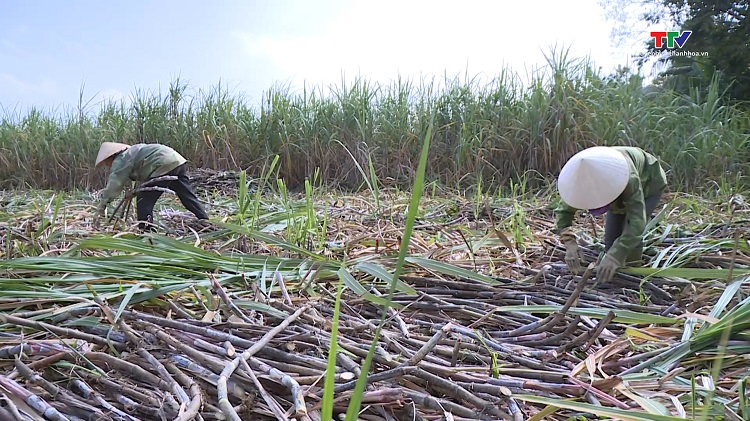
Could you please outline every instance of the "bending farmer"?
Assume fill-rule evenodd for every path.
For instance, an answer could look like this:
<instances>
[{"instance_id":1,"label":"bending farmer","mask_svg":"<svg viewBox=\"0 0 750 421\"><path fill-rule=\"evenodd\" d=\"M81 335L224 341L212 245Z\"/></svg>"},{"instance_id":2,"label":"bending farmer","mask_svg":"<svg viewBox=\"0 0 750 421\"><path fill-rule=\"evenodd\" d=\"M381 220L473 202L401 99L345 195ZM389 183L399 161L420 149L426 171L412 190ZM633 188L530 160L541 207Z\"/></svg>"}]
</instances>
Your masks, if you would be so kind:
<instances>
[{"instance_id":1,"label":"bending farmer","mask_svg":"<svg viewBox=\"0 0 750 421\"><path fill-rule=\"evenodd\" d=\"M646 222L652 215L667 184L665 173L656 157L636 147L608 147L598 146L586 149L574 155L563 167L558 179L558 189L561 200L555 210L557 232L566 248L566 263L571 271L579 273L581 269L580 258L576 235L570 228L577 210L585 209L595 216L605 214L605 256L597 268L598 281L605 282L610 280L618 268L630 262L640 261L643 250L643 238Z\"/></svg>"},{"instance_id":2,"label":"bending farmer","mask_svg":"<svg viewBox=\"0 0 750 421\"><path fill-rule=\"evenodd\" d=\"M157 177L168 176L177 176L176 180L159 181L149 184L149 186L168 188L176 193L184 207L191 212L199 219L208 219L207 213L195 195L186 175L186 159L170 147L159 144L137 144L132 146L120 143L104 142L101 146L97 156L95 166L104 166L111 167L108 182L102 194L95 218L95 224L104 212L108 204L119 195L128 181L137 181L142 183ZM163 192L159 190L137 192L137 216L140 230L145 229L147 224L152 222L152 214L156 202Z\"/></svg>"}]
</instances>

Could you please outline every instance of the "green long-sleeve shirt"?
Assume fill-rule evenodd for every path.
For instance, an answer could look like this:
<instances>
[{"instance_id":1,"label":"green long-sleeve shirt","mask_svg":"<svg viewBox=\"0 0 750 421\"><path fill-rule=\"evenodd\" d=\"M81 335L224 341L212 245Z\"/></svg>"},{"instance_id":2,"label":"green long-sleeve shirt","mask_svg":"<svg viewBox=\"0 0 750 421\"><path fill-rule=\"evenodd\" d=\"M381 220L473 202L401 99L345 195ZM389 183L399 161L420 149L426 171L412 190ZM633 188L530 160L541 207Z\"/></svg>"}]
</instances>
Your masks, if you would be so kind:
<instances>
[{"instance_id":1,"label":"green long-sleeve shirt","mask_svg":"<svg viewBox=\"0 0 750 421\"><path fill-rule=\"evenodd\" d=\"M121 193L127 182L132 181L144 182L152 178L163 176L186 162L186 159L170 147L159 144L136 144L119 154L113 161L107 185L103 191L99 205L100 212Z\"/></svg>"},{"instance_id":2,"label":"green long-sleeve shirt","mask_svg":"<svg viewBox=\"0 0 750 421\"><path fill-rule=\"evenodd\" d=\"M657 158L637 147L612 147L624 154L628 162L630 172L629 179L624 191L610 206L609 212L626 215L624 228L622 234L613 244L608 252L609 255L622 265L629 254L639 246L642 240L647 220L645 205L645 198L651 196L664 190L667 185L666 175ZM572 208L560 199L555 209L556 223L557 232L560 233L563 229L571 226L578 209Z\"/></svg>"}]
</instances>

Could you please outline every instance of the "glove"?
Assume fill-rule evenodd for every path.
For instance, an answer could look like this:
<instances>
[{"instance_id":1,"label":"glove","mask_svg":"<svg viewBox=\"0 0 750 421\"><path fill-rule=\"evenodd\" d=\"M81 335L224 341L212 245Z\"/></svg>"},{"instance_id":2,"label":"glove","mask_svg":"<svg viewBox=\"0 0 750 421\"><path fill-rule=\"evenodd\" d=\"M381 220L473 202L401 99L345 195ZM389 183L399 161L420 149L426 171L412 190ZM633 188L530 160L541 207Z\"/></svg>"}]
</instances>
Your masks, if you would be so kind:
<instances>
[{"instance_id":1,"label":"glove","mask_svg":"<svg viewBox=\"0 0 750 421\"><path fill-rule=\"evenodd\" d=\"M579 274L581 271L581 264L580 262L582 257L578 246L576 236L570 229L566 228L561 233L560 237L566 249L565 256L565 261L568 268L572 273Z\"/></svg>"},{"instance_id":2,"label":"glove","mask_svg":"<svg viewBox=\"0 0 750 421\"><path fill-rule=\"evenodd\" d=\"M100 225L100 219L104 212L104 208L100 207L96 210L93 221L93 228L98 229Z\"/></svg>"},{"instance_id":3,"label":"glove","mask_svg":"<svg viewBox=\"0 0 750 421\"><path fill-rule=\"evenodd\" d=\"M619 262L608 254L605 254L604 258L597 268L597 281L604 283L606 283L610 281L617 270L621 266Z\"/></svg>"}]
</instances>

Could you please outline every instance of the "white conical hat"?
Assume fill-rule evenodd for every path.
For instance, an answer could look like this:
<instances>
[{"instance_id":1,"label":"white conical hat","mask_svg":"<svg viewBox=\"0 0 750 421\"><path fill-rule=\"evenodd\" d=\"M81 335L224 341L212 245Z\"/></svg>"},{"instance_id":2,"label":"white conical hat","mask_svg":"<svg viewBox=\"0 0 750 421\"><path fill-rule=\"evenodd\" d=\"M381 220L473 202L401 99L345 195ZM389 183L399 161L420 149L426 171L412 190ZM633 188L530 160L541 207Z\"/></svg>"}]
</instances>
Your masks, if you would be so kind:
<instances>
[{"instance_id":1,"label":"white conical hat","mask_svg":"<svg viewBox=\"0 0 750 421\"><path fill-rule=\"evenodd\" d=\"M101 146L98 153L95 164L95 167L97 167L104 161L110 157L120 152L129 148L131 146L126 144L113 142L104 142Z\"/></svg>"},{"instance_id":2,"label":"white conical hat","mask_svg":"<svg viewBox=\"0 0 750 421\"><path fill-rule=\"evenodd\" d=\"M596 146L579 152L569 159L561 171L558 180L558 191L563 201L573 208L585 210L601 208L611 203L624 191L629 179L629 165L624 155L617 150L610 147Z\"/></svg>"}]
</instances>

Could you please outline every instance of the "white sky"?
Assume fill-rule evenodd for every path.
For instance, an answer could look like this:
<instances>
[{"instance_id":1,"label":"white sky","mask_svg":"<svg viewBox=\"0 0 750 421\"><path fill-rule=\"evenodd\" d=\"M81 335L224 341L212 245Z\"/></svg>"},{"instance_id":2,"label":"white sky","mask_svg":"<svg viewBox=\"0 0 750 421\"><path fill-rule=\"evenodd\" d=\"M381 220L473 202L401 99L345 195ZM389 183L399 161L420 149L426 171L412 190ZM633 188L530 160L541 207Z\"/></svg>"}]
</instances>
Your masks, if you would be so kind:
<instances>
[{"instance_id":1,"label":"white sky","mask_svg":"<svg viewBox=\"0 0 750 421\"><path fill-rule=\"evenodd\" d=\"M624 47L616 47L611 40L612 22L606 22L597 0L560 1L556 0L496 1L390 0L373 1L319 0L218 0L210 2L192 0L126 1L42 0L6 3L0 18L0 104L6 111L24 109L31 105L47 108L77 104L83 82L85 101L92 97L128 98L138 90L148 91L166 87L177 75L193 89L211 89L220 81L256 105L264 92L277 83L299 90L304 82L317 87L330 85L341 86L343 72L348 83L357 75L385 84L399 76L418 80L422 76L462 75L496 77L506 65L526 76L533 67L544 63L544 56L553 46L570 47L572 57L590 56L596 65L609 72L619 64L627 64L628 53L639 50L648 33L644 31Z\"/></svg>"}]
</instances>

